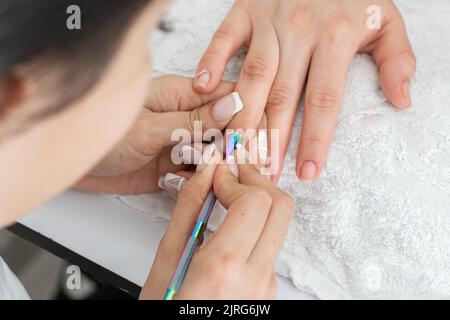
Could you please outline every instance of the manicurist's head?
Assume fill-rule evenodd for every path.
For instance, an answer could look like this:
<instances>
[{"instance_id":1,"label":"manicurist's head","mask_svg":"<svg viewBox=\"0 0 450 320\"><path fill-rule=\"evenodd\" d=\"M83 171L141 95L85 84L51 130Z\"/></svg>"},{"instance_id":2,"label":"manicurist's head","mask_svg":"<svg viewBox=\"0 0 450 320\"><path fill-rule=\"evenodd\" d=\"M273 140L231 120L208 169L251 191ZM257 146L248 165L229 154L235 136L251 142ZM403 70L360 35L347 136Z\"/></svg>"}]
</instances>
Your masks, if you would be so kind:
<instances>
[{"instance_id":1,"label":"manicurist's head","mask_svg":"<svg viewBox=\"0 0 450 320\"><path fill-rule=\"evenodd\" d=\"M33 207L73 184L93 167L126 133L138 115L146 96L149 76L150 60L147 49L150 32L157 26L169 2L164 0L69 0L2 0L0 4L0 205L1 212L0 225L12 222ZM71 17L77 11L66 10L72 5L77 5L80 10L80 29L73 29Z\"/></svg>"}]
</instances>

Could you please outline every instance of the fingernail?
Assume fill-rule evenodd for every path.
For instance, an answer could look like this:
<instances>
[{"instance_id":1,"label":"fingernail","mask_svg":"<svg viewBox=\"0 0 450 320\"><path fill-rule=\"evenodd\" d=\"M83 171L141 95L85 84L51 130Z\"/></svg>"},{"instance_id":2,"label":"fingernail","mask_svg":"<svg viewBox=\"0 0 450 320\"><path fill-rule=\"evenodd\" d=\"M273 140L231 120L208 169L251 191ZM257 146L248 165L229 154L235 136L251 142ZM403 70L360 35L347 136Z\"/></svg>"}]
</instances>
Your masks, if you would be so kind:
<instances>
[{"instance_id":1,"label":"fingernail","mask_svg":"<svg viewBox=\"0 0 450 320\"><path fill-rule=\"evenodd\" d=\"M201 160L197 166L196 171L197 172L199 172L206 168L207 166L215 163L219 159L218 156L219 153L217 147L213 144L209 144L205 149L202 157Z\"/></svg>"},{"instance_id":2,"label":"fingernail","mask_svg":"<svg viewBox=\"0 0 450 320\"><path fill-rule=\"evenodd\" d=\"M317 165L312 161L307 161L305 162L304 162L300 170L299 178L304 181L308 181L313 180L316 178L318 171Z\"/></svg>"},{"instance_id":3,"label":"fingernail","mask_svg":"<svg viewBox=\"0 0 450 320\"><path fill-rule=\"evenodd\" d=\"M215 120L219 121L223 121L229 119L242 110L244 106L242 101L238 92L234 92L231 94L226 96L221 99L214 105L213 110L213 116Z\"/></svg>"},{"instance_id":4,"label":"fingernail","mask_svg":"<svg viewBox=\"0 0 450 320\"><path fill-rule=\"evenodd\" d=\"M208 70L204 69L197 73L197 74L195 77L195 85L196 87L205 88L208 86L210 79L210 74Z\"/></svg>"},{"instance_id":5,"label":"fingernail","mask_svg":"<svg viewBox=\"0 0 450 320\"><path fill-rule=\"evenodd\" d=\"M412 106L411 105L410 87L409 83L410 82L406 81L402 84L402 94L405 102L405 106L408 107Z\"/></svg>"},{"instance_id":6,"label":"fingernail","mask_svg":"<svg viewBox=\"0 0 450 320\"><path fill-rule=\"evenodd\" d=\"M181 148L182 157L181 155L184 164L197 164L201 161L202 155L200 151L190 146L186 145Z\"/></svg>"},{"instance_id":7,"label":"fingernail","mask_svg":"<svg viewBox=\"0 0 450 320\"><path fill-rule=\"evenodd\" d=\"M158 186L162 189L169 192L176 192L180 191L187 181L186 178L177 175L172 173L167 173L164 177L160 177L158 181Z\"/></svg>"},{"instance_id":8,"label":"fingernail","mask_svg":"<svg viewBox=\"0 0 450 320\"><path fill-rule=\"evenodd\" d=\"M228 168L232 174L236 177L240 176L239 175L239 172L237 164L237 160L234 154L227 156L227 164Z\"/></svg>"}]
</instances>

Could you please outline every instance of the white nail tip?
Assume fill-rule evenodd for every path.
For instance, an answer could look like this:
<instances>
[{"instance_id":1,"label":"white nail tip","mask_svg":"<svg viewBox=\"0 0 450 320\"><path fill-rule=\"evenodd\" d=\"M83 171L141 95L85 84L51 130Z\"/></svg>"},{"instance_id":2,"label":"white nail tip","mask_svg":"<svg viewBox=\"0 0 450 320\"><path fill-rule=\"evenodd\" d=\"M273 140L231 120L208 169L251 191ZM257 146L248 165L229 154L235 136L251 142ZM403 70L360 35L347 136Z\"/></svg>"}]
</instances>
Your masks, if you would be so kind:
<instances>
[{"instance_id":1,"label":"white nail tip","mask_svg":"<svg viewBox=\"0 0 450 320\"><path fill-rule=\"evenodd\" d=\"M198 150L190 146L186 145L181 148L182 158L183 162L186 164L198 164L201 158L201 152Z\"/></svg>"},{"instance_id":2,"label":"white nail tip","mask_svg":"<svg viewBox=\"0 0 450 320\"><path fill-rule=\"evenodd\" d=\"M233 115L234 115L244 109L244 105L240 96L238 92L234 92L230 95L233 97L234 101L235 109Z\"/></svg>"},{"instance_id":3,"label":"white nail tip","mask_svg":"<svg viewBox=\"0 0 450 320\"><path fill-rule=\"evenodd\" d=\"M164 178L165 177L160 177L158 180L158 185L160 189L165 189Z\"/></svg>"},{"instance_id":4,"label":"white nail tip","mask_svg":"<svg viewBox=\"0 0 450 320\"><path fill-rule=\"evenodd\" d=\"M210 72L206 69L202 69L202 70L198 72L195 76L196 77L198 77L204 74L208 74Z\"/></svg>"},{"instance_id":5,"label":"white nail tip","mask_svg":"<svg viewBox=\"0 0 450 320\"><path fill-rule=\"evenodd\" d=\"M180 191L186 182L186 178L177 175L175 174L169 173L164 176L165 177L159 179L158 184L159 185L161 189L168 191Z\"/></svg>"}]
</instances>

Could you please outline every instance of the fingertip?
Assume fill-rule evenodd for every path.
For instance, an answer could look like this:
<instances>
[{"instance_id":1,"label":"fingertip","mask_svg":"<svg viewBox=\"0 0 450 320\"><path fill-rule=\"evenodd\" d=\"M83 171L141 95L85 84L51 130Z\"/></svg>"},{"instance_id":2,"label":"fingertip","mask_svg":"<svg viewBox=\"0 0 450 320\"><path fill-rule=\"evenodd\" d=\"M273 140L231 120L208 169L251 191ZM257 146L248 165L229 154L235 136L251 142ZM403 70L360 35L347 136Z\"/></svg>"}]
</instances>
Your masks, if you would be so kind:
<instances>
[{"instance_id":1,"label":"fingertip","mask_svg":"<svg viewBox=\"0 0 450 320\"><path fill-rule=\"evenodd\" d=\"M415 60L412 55L399 55L385 60L380 67L380 85L386 97L393 106L399 109L406 109L412 106L412 101L410 89L410 82L415 72Z\"/></svg>"},{"instance_id":2,"label":"fingertip","mask_svg":"<svg viewBox=\"0 0 450 320\"><path fill-rule=\"evenodd\" d=\"M218 88L221 82L225 68L227 62L215 61L206 61L202 60L200 63L194 76L193 83L194 90L198 93L205 94L211 93Z\"/></svg>"},{"instance_id":3,"label":"fingertip","mask_svg":"<svg viewBox=\"0 0 450 320\"><path fill-rule=\"evenodd\" d=\"M224 186L231 183L238 183L238 179L232 174L228 167L226 163L223 163L218 165L214 178L214 189L216 193L216 194L219 198L223 197L222 192L224 190Z\"/></svg>"},{"instance_id":4,"label":"fingertip","mask_svg":"<svg viewBox=\"0 0 450 320\"><path fill-rule=\"evenodd\" d=\"M304 182L313 181L319 176L320 172L319 166L318 166L316 162L311 160L307 160L300 163L297 167L296 172L299 179Z\"/></svg>"},{"instance_id":5,"label":"fingertip","mask_svg":"<svg viewBox=\"0 0 450 320\"><path fill-rule=\"evenodd\" d=\"M208 93L212 90L207 90L210 86L211 80L211 73L208 69L200 67L196 73L194 77L194 88L197 92L202 93Z\"/></svg>"},{"instance_id":6,"label":"fingertip","mask_svg":"<svg viewBox=\"0 0 450 320\"><path fill-rule=\"evenodd\" d=\"M394 84L388 83L382 83L381 87L385 95L391 104L396 108L402 110L410 108L412 105L412 100L410 90L410 85L408 80Z\"/></svg>"}]
</instances>

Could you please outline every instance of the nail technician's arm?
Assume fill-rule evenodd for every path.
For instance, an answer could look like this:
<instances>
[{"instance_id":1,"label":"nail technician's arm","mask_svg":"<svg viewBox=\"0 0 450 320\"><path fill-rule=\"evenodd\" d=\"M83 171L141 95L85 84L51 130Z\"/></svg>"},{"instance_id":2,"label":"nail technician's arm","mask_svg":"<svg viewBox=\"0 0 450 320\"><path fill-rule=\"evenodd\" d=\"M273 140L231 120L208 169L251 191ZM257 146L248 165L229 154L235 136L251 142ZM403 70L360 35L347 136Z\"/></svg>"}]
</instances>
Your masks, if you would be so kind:
<instances>
[{"instance_id":1,"label":"nail technician's arm","mask_svg":"<svg viewBox=\"0 0 450 320\"><path fill-rule=\"evenodd\" d=\"M293 211L293 200L286 194L274 186L272 182L264 177L252 165L239 165L239 179L230 172L226 165L220 165L215 173L216 165L209 165L191 178L181 190L169 227L160 244L152 269L140 295L140 299L162 299L172 277L201 207L212 184L219 200L228 210L225 221L207 241L199 249L195 254L179 293L174 297L177 299L271 299L275 297L277 287L274 272L275 261L282 246Z\"/></svg>"},{"instance_id":2,"label":"nail technician's arm","mask_svg":"<svg viewBox=\"0 0 450 320\"><path fill-rule=\"evenodd\" d=\"M240 111L240 106L236 106L236 100L230 95L235 85L228 82L221 82L216 89L209 93L201 94L195 92L192 87L192 79L178 76L164 76L152 80L146 105L143 109L137 121L124 139L89 174L74 187L85 191L124 194L150 192L159 190L158 179L168 172L176 172L186 170L190 165L175 165L171 159L172 147L179 141L172 141L171 137L174 130L188 130L193 138L194 121L201 121L203 130L214 128L219 130L223 130L236 113Z\"/></svg>"},{"instance_id":3,"label":"nail technician's arm","mask_svg":"<svg viewBox=\"0 0 450 320\"><path fill-rule=\"evenodd\" d=\"M296 175L305 180L311 180L317 177L325 163L340 110L348 72L353 56L358 52L372 54L379 68L381 86L386 96L395 108L404 109L411 105L409 83L415 72L416 63L401 16L391 0L352 0L340 1L318 0L238 0L218 30L199 64L194 86L198 92L207 93L217 88L228 60L242 46L248 47L248 54L242 69L236 89L241 95L246 109L230 123L233 128L247 128L256 126L265 107L268 119L268 129L280 129L280 164L284 160L298 103L305 85L306 102L303 127L297 158ZM380 29L368 29L377 24L376 9L380 10Z\"/></svg>"}]
</instances>

